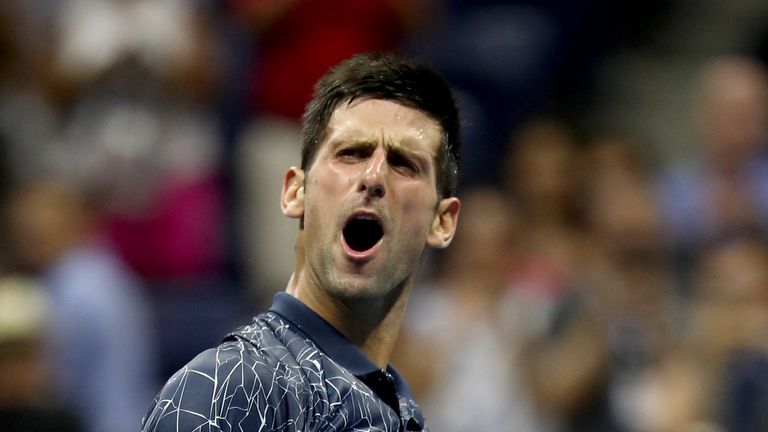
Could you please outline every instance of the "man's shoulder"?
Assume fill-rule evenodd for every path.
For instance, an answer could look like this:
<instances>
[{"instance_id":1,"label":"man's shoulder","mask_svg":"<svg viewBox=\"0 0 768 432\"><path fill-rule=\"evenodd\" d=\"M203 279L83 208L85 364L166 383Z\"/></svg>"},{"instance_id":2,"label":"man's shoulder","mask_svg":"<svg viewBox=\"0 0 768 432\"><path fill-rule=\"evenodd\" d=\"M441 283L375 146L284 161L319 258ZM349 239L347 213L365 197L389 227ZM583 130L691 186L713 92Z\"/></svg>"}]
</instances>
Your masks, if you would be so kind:
<instances>
[{"instance_id":1,"label":"man's shoulder","mask_svg":"<svg viewBox=\"0 0 768 432\"><path fill-rule=\"evenodd\" d=\"M291 375L288 371L293 371L304 366L303 356L314 347L292 329L290 324L275 314L267 312L256 316L251 323L234 330L225 337L222 343L199 354L171 377L165 387L186 378L188 387L193 376L195 380L202 380L209 385L220 386L231 380L234 370L237 379L248 380L263 378L278 380L283 375ZM296 349L300 341L304 346L300 349ZM262 379L260 384L265 384Z\"/></svg>"},{"instance_id":2,"label":"man's shoulder","mask_svg":"<svg viewBox=\"0 0 768 432\"><path fill-rule=\"evenodd\" d=\"M144 431L218 431L225 424L247 424L260 421L258 413L266 410L282 412L282 416L273 416L273 419L296 422L295 413L306 413L306 406L315 395L310 389L315 388L310 381L317 375L306 369L314 364L298 358L313 350L296 350L289 347L299 336L291 330L289 324L273 314L263 314L256 317L251 323L233 332L217 347L202 352L172 376L158 394L144 422Z\"/></svg>"},{"instance_id":3,"label":"man's shoulder","mask_svg":"<svg viewBox=\"0 0 768 432\"><path fill-rule=\"evenodd\" d=\"M206 376L227 371L234 367L258 365L265 366L277 366L277 363L288 361L290 356L286 354L287 349L286 342L290 335L285 334L288 324L273 314L265 313L255 317L251 323L238 328L227 335L218 346L202 352L195 357L176 374L190 373L198 373ZM256 372L260 369L252 369Z\"/></svg>"}]
</instances>

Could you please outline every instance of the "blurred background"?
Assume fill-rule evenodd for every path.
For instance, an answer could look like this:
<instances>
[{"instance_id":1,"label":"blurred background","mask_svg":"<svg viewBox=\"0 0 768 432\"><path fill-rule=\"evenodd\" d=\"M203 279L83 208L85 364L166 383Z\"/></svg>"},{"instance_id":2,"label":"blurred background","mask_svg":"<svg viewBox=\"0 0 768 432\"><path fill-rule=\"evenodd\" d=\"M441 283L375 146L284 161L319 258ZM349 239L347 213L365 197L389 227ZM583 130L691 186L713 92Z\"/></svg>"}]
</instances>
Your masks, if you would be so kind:
<instances>
[{"instance_id":1,"label":"blurred background","mask_svg":"<svg viewBox=\"0 0 768 432\"><path fill-rule=\"evenodd\" d=\"M428 257L410 306L394 361L409 380L434 431L574 431L680 432L768 431L768 37L768 2L748 0L510 1L478 0L5 0L0 3L0 428L6 431L135 431L154 394L174 371L269 304L291 274L296 223L281 216L277 202L284 168L299 163L301 114L314 82L333 64L359 51L402 50L432 65L456 88L463 119L462 221L453 247Z\"/></svg>"}]
</instances>

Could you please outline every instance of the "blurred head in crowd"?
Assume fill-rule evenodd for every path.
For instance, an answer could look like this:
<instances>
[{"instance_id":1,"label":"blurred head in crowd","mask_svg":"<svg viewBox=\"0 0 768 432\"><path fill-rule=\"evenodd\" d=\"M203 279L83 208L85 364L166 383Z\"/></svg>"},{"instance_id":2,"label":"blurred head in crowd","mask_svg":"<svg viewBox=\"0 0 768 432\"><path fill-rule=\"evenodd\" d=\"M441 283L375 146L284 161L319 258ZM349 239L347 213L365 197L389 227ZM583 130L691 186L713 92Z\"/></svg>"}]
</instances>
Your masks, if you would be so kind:
<instances>
[{"instance_id":1,"label":"blurred head in crowd","mask_svg":"<svg viewBox=\"0 0 768 432\"><path fill-rule=\"evenodd\" d=\"M699 263L699 272L698 276L700 295L709 300L736 305L768 305L768 244L764 238L747 232L734 234L718 241L704 250Z\"/></svg>"},{"instance_id":2,"label":"blurred head in crowd","mask_svg":"<svg viewBox=\"0 0 768 432\"><path fill-rule=\"evenodd\" d=\"M697 290L694 333L702 349L713 359L724 359L736 350L751 349L759 349L768 350L765 335L768 330L768 244L764 238L748 232L740 232L719 239L703 250L699 260L696 274Z\"/></svg>"},{"instance_id":3,"label":"blurred head in crowd","mask_svg":"<svg viewBox=\"0 0 768 432\"><path fill-rule=\"evenodd\" d=\"M590 138L585 160L586 165L585 169L589 174L587 181L596 183L595 176L599 177L603 181L609 181L614 178L620 178L644 176L648 176L653 168L651 159L645 149L649 148L628 133L620 131L607 131L596 134Z\"/></svg>"},{"instance_id":4,"label":"blurred head in crowd","mask_svg":"<svg viewBox=\"0 0 768 432\"><path fill-rule=\"evenodd\" d=\"M515 196L525 216L543 220L555 219L561 222L572 215L573 209L571 200L573 189L576 185L577 165L574 158L576 142L573 132L568 125L561 121L549 118L540 118L532 121L524 125L514 133L507 145L507 155L502 164L502 184Z\"/></svg>"},{"instance_id":5,"label":"blurred head in crowd","mask_svg":"<svg viewBox=\"0 0 768 432\"><path fill-rule=\"evenodd\" d=\"M504 193L497 189L489 187L479 187L468 191L462 198L462 225L458 230L454 240L455 246L444 253L443 269L449 274L460 272L485 275L506 273L510 263L510 257L515 241L515 236L519 221L517 213Z\"/></svg>"},{"instance_id":6,"label":"blurred head in crowd","mask_svg":"<svg viewBox=\"0 0 768 432\"><path fill-rule=\"evenodd\" d=\"M42 341L47 311L47 303L44 291L33 280L16 276L5 276L0 279L0 407L37 405L45 395L46 374L44 372L42 349Z\"/></svg>"},{"instance_id":7,"label":"blurred head in crowd","mask_svg":"<svg viewBox=\"0 0 768 432\"><path fill-rule=\"evenodd\" d=\"M764 66L757 60L745 57L726 57L716 59L705 65L701 71L695 99L694 113L699 139L712 160L710 162L726 165L739 165L765 148L766 133L768 129L768 75Z\"/></svg>"},{"instance_id":8,"label":"blurred head in crowd","mask_svg":"<svg viewBox=\"0 0 768 432\"><path fill-rule=\"evenodd\" d=\"M11 192L7 206L7 214L9 231L8 235L12 245L12 257L21 268L30 271L40 271L53 262L64 252L76 246L86 238L91 228L91 214L85 198L73 188L65 184L46 181L40 181L20 186Z\"/></svg>"},{"instance_id":9,"label":"blurred head in crowd","mask_svg":"<svg viewBox=\"0 0 768 432\"><path fill-rule=\"evenodd\" d=\"M601 246L608 254L654 254L663 250L662 225L660 209L650 181L650 162L638 150L628 137L617 134L606 134L593 138L585 158L587 204L585 212L590 228Z\"/></svg>"}]
</instances>

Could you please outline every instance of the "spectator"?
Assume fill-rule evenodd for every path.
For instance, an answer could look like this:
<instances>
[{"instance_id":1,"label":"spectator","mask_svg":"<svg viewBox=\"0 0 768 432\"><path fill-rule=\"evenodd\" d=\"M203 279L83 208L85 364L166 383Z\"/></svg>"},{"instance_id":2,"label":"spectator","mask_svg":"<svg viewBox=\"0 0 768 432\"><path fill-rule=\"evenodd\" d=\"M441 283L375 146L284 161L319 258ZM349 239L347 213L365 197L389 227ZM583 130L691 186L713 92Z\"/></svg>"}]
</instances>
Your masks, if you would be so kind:
<instances>
[{"instance_id":1,"label":"spectator","mask_svg":"<svg viewBox=\"0 0 768 432\"><path fill-rule=\"evenodd\" d=\"M219 177L219 132L210 107L216 72L209 24L197 3L174 0L106 0L68 0L62 3L56 24L57 31L51 69L63 122L58 140L52 145L54 172L85 183L104 198L104 210L108 214L107 233L122 257L141 276L161 287L182 279L192 286L194 278L211 277L223 269L223 198Z\"/></svg>"},{"instance_id":2,"label":"spectator","mask_svg":"<svg viewBox=\"0 0 768 432\"><path fill-rule=\"evenodd\" d=\"M768 402L768 379L764 367L768 359L768 344L764 336L768 333L768 244L761 236L748 233L739 233L723 238L704 250L698 262L695 275L696 287L696 300L693 305L691 365L695 365L701 381L710 384L702 401L702 418L697 420L715 424L727 431L760 431L768 427L768 419L764 413Z\"/></svg>"},{"instance_id":3,"label":"spectator","mask_svg":"<svg viewBox=\"0 0 768 432\"><path fill-rule=\"evenodd\" d=\"M50 431L77 432L81 430L78 426L73 415L60 407L62 402L51 397L47 390L47 384L55 372L45 361L43 350L48 299L43 289L31 279L17 275L0 277L0 424L4 430L26 432L46 432Z\"/></svg>"},{"instance_id":4,"label":"spectator","mask_svg":"<svg viewBox=\"0 0 768 432\"><path fill-rule=\"evenodd\" d=\"M744 57L725 57L708 61L701 70L693 109L696 143L692 157L664 172L660 179L660 195L665 226L676 247L678 256L678 270L685 276L699 247L720 234L740 229L757 229L768 234L768 116L768 75L763 65L753 59Z\"/></svg>"},{"instance_id":5,"label":"spectator","mask_svg":"<svg viewBox=\"0 0 768 432\"><path fill-rule=\"evenodd\" d=\"M507 155L501 162L502 176L501 184L518 206L520 217L520 237L521 259L511 271L512 284L518 289L528 291L540 300L541 305L557 303L575 283L581 260L585 258L582 217L577 198L581 182L577 152L578 141L572 129L564 121L543 117L533 119L514 132L507 144Z\"/></svg>"},{"instance_id":6,"label":"spectator","mask_svg":"<svg viewBox=\"0 0 768 432\"><path fill-rule=\"evenodd\" d=\"M40 276L51 302L50 322L45 333L46 351L55 371L49 397L58 397L73 412L77 413L86 431L136 431L153 390L153 344L149 329L150 315L139 284L115 254L99 239L92 210L84 198L73 189L57 183L38 182L20 187L13 191L8 204L10 233L15 257L20 268Z\"/></svg>"},{"instance_id":7,"label":"spectator","mask_svg":"<svg viewBox=\"0 0 768 432\"><path fill-rule=\"evenodd\" d=\"M626 139L606 138L594 143L585 157L585 171L590 173L584 185L584 219L587 230L584 252L586 256L570 290L555 306L546 335L534 340L527 353L526 374L531 377L533 394L541 410L558 420L563 431L597 430L614 432L647 431L653 430L655 420L663 414L656 409L652 375L678 337L674 329L679 326L677 303L667 263L666 247L661 231L659 211L651 185L649 166L625 144Z\"/></svg>"},{"instance_id":8,"label":"spectator","mask_svg":"<svg viewBox=\"0 0 768 432\"><path fill-rule=\"evenodd\" d=\"M456 247L441 257L439 278L416 292L408 313L410 317L402 334L396 362L413 385L414 390L423 402L425 413L434 430L447 431L492 430L503 424L507 430L538 432L544 430L532 405L525 377L520 368L520 355L528 337L531 310L524 297L508 289L508 275L518 234L517 215L500 190L491 188L478 188L468 191L462 199L462 227L457 233Z\"/></svg>"}]
</instances>

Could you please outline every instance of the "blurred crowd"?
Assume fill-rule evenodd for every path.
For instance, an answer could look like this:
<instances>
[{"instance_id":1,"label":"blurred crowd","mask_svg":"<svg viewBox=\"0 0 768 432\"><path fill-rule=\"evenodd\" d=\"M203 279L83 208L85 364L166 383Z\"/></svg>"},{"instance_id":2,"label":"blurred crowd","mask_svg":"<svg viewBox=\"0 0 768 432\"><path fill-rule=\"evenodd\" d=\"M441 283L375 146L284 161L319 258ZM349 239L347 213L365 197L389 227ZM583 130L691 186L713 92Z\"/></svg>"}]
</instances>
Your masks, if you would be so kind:
<instances>
[{"instance_id":1,"label":"blurred crowd","mask_svg":"<svg viewBox=\"0 0 768 432\"><path fill-rule=\"evenodd\" d=\"M393 363L406 375L434 431L629 432L768 431L768 72L760 57L744 52L705 60L691 81L696 83L690 107L691 152L684 160L663 160L643 138L622 130L593 130L580 121L589 97L595 65L615 49L642 38L666 2L551 1L371 0L7 0L0 2L0 429L10 431L135 431L155 392L171 373L265 306L285 284L293 266L295 222L282 217L277 204L284 168L299 163L301 136L299 120L314 81L332 65L362 50L402 50L421 58L444 74L457 90L465 124L461 222L453 247L427 257L420 285L414 293Z\"/></svg>"}]
</instances>

